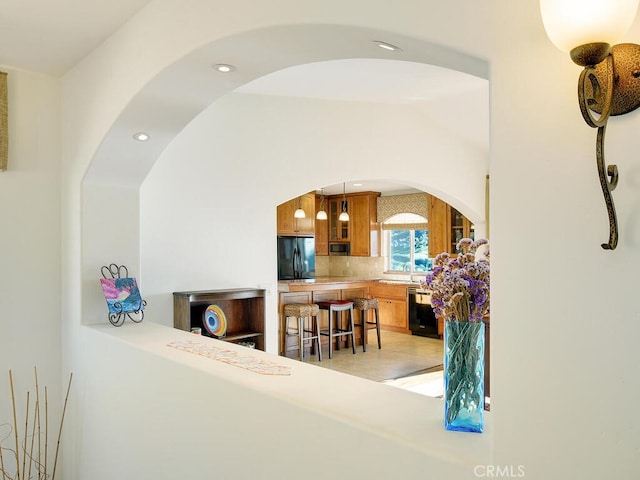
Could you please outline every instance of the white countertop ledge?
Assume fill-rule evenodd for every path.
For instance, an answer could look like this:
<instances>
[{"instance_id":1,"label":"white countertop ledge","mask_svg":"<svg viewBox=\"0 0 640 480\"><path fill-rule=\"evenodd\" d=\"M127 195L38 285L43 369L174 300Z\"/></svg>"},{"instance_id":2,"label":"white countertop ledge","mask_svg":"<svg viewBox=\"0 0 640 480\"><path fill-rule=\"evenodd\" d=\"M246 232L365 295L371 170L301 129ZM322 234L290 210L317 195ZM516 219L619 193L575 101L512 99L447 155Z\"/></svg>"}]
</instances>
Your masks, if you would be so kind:
<instances>
[{"instance_id":1,"label":"white countertop ledge","mask_svg":"<svg viewBox=\"0 0 640 480\"><path fill-rule=\"evenodd\" d=\"M485 412L485 431L481 434L446 431L443 425L444 408L442 399L433 398L391 386L338 372L207 337L196 337L199 342L233 350L291 368L291 375L265 375L196 354L168 347L168 343L194 340L194 334L146 321L138 324L128 322L117 328L107 324L86 326L98 333L110 336L135 348L207 373L217 380L225 380L295 405L338 420L354 428L398 442L454 467L471 472L475 466L490 464L491 412ZM355 355L367 355L359 350Z\"/></svg>"}]
</instances>

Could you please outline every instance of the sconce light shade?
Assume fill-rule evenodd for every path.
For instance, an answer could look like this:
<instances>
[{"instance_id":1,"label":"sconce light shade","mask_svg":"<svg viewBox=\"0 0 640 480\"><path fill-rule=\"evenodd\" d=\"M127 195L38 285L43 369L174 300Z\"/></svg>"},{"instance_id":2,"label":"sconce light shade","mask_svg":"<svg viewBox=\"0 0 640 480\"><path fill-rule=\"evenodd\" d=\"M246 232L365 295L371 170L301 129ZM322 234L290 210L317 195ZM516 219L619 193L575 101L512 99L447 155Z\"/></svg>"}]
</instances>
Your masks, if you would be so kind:
<instances>
[{"instance_id":1,"label":"sconce light shade","mask_svg":"<svg viewBox=\"0 0 640 480\"><path fill-rule=\"evenodd\" d=\"M605 43L612 45L618 43L629 29L636 16L640 0L540 0L541 13L546 32L550 39L560 50L569 52L576 47L591 43Z\"/></svg>"}]
</instances>

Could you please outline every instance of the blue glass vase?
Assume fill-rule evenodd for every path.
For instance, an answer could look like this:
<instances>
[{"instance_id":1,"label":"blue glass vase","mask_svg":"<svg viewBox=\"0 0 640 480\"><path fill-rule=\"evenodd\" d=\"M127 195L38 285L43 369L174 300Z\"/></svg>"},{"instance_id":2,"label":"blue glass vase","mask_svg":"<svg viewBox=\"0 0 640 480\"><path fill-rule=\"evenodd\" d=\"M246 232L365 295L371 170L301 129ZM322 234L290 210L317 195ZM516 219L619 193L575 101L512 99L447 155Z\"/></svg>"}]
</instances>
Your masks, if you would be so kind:
<instances>
[{"instance_id":1,"label":"blue glass vase","mask_svg":"<svg viewBox=\"0 0 640 480\"><path fill-rule=\"evenodd\" d=\"M484 428L484 357L485 327L483 322L465 322L445 321L444 340L445 344L444 373L445 426L446 430L482 433Z\"/></svg>"}]
</instances>

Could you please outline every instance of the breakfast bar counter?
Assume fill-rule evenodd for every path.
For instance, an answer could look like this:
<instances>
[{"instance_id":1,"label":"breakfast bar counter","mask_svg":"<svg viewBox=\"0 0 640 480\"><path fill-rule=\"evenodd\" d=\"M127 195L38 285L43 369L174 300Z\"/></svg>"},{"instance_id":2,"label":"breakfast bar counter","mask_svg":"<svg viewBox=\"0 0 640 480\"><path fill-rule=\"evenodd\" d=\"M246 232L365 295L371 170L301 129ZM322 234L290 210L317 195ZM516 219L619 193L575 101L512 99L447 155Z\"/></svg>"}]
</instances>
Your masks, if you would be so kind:
<instances>
[{"instance_id":1,"label":"breakfast bar counter","mask_svg":"<svg viewBox=\"0 0 640 480\"><path fill-rule=\"evenodd\" d=\"M308 279L282 280L278 282L278 305L280 321L279 335L280 341L279 350L282 355L294 358L299 354L297 336L286 336L286 320L284 316L284 306L288 304L307 304L333 300L349 300L370 296L370 286L378 284L380 279L376 278L340 277L327 277ZM328 319L326 315L320 315L320 328L325 329L328 325ZM362 337L358 328L355 337L357 346L362 344ZM312 353L306 350L305 356ZM328 341L323 337L324 342Z\"/></svg>"},{"instance_id":2,"label":"breakfast bar counter","mask_svg":"<svg viewBox=\"0 0 640 480\"><path fill-rule=\"evenodd\" d=\"M378 283L380 279L376 278L346 277L328 276L323 277L318 277L311 279L279 280L278 285L278 292L300 292L321 291L340 290L354 288L367 288L373 283Z\"/></svg>"}]
</instances>

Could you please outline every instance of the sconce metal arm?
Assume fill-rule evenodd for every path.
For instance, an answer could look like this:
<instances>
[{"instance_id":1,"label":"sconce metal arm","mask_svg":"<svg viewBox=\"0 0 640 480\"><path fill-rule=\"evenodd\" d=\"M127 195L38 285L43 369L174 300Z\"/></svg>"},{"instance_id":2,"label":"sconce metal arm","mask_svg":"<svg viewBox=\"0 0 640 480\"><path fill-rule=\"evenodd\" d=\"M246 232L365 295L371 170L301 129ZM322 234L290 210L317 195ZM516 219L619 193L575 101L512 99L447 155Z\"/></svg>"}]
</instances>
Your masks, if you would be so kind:
<instances>
[{"instance_id":1,"label":"sconce metal arm","mask_svg":"<svg viewBox=\"0 0 640 480\"><path fill-rule=\"evenodd\" d=\"M593 128L597 128L596 155L597 166L600 183L603 193L609 220L609 242L601 244L603 249L612 250L616 248L618 240L618 228L616 212L611 192L616 188L618 181L618 171L616 165L605 166L604 151L604 139L607 122L612 110L612 104L615 74L612 55L608 55L603 63L606 63L604 92L596 73L596 69L592 66L586 66L580 75L578 87L578 95L581 112L586 123ZM599 118L595 119L592 114L592 110L601 112Z\"/></svg>"},{"instance_id":2,"label":"sconce metal arm","mask_svg":"<svg viewBox=\"0 0 640 480\"><path fill-rule=\"evenodd\" d=\"M581 112L586 123L593 128L597 128L605 126L611 113L613 95L614 73L614 69L612 55L608 55L603 63L606 63L605 91L604 94L597 75L595 67L591 66L586 66L581 73L578 85L578 95ZM601 113L597 121L592 114L592 110Z\"/></svg>"},{"instance_id":3,"label":"sconce metal arm","mask_svg":"<svg viewBox=\"0 0 640 480\"><path fill-rule=\"evenodd\" d=\"M608 214L609 224L609 242L601 244L602 248L606 250L615 250L618 240L618 229L616 212L611 192L616 188L618 181L618 170L616 165L608 165L605 172L604 145L604 141L606 125L598 128L597 134L596 151L596 156L598 172L600 183L603 193Z\"/></svg>"}]
</instances>

